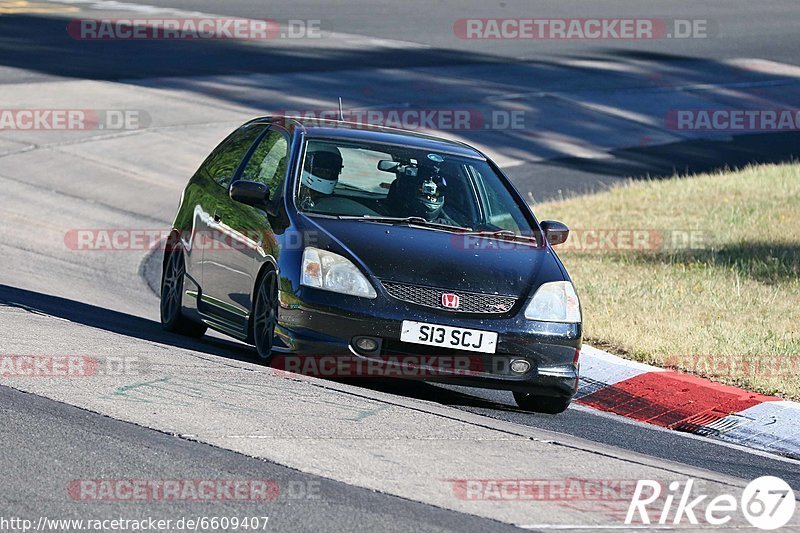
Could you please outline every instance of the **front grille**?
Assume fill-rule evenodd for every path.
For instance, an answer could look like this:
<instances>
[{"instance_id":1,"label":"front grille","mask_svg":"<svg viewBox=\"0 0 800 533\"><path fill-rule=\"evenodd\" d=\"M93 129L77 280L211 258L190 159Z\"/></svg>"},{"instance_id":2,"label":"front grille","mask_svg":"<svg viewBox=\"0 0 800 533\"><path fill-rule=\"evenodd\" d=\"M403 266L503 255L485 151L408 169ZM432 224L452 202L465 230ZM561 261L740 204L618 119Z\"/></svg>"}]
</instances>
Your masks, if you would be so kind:
<instances>
[{"instance_id":1,"label":"front grille","mask_svg":"<svg viewBox=\"0 0 800 533\"><path fill-rule=\"evenodd\" d=\"M397 299L419 305L447 311L468 313L491 314L505 313L511 310L516 302L515 297L468 292L435 288L387 281L382 281L382 285L391 296ZM451 308L443 305L442 298L446 294L455 294L459 300L459 308Z\"/></svg>"}]
</instances>

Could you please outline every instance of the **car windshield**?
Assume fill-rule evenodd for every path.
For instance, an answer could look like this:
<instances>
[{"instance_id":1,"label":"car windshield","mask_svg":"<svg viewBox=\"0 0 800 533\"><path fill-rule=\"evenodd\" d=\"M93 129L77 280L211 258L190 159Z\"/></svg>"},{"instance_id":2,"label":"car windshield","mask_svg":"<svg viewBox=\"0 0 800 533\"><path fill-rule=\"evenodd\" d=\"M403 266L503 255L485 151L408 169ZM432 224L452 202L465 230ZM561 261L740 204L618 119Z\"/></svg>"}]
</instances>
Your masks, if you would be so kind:
<instances>
[{"instance_id":1,"label":"car windshield","mask_svg":"<svg viewBox=\"0 0 800 533\"><path fill-rule=\"evenodd\" d=\"M486 161L404 146L363 142L324 140L309 140L306 145L301 178L296 190L297 207L303 212L333 216L426 224L445 229L496 232L512 235L531 235L531 227L525 214L504 183L504 179L497 175Z\"/></svg>"}]
</instances>

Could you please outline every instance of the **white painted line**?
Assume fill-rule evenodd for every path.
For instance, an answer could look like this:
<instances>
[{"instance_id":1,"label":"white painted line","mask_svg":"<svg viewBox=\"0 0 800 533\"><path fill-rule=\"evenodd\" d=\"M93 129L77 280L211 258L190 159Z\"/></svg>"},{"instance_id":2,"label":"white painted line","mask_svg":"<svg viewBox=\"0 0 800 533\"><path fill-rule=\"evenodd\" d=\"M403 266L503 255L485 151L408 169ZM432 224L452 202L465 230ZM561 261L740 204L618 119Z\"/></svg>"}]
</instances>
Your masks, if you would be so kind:
<instances>
[{"instance_id":1,"label":"white painted line","mask_svg":"<svg viewBox=\"0 0 800 533\"><path fill-rule=\"evenodd\" d=\"M651 372L664 372L668 370L662 368L634 361L617 356L610 353L593 347L589 345L584 344L581 349L581 354L589 356L595 360L600 360L611 364L620 365L636 370L640 373Z\"/></svg>"},{"instance_id":2,"label":"white painted line","mask_svg":"<svg viewBox=\"0 0 800 533\"><path fill-rule=\"evenodd\" d=\"M90 9L98 10L121 11L126 11L148 15L158 15L171 14L177 16L188 17L206 17L211 18L220 16L196 11L189 11L176 8L172 8L147 5L111 0L57 0L58 3L85 6Z\"/></svg>"},{"instance_id":3,"label":"white painted line","mask_svg":"<svg viewBox=\"0 0 800 533\"><path fill-rule=\"evenodd\" d=\"M574 525L552 524L523 524L516 526L522 529L564 530L667 530L687 530L686 525L679 525L675 526L671 525L647 524L613 525ZM735 526L731 525L719 526L714 526L703 524L702 529L722 529L726 530L737 529L743 529L754 530L754 526Z\"/></svg>"},{"instance_id":4,"label":"white painted line","mask_svg":"<svg viewBox=\"0 0 800 533\"><path fill-rule=\"evenodd\" d=\"M632 378L642 374L656 372L664 372L664 369L625 359L587 345L583 345L581 351L581 371L582 385L587 388L580 393L592 392Z\"/></svg>"},{"instance_id":5,"label":"white painted line","mask_svg":"<svg viewBox=\"0 0 800 533\"><path fill-rule=\"evenodd\" d=\"M724 61L724 63L740 68L751 71L775 75L795 77L800 78L800 67L795 65L757 58L737 58Z\"/></svg>"},{"instance_id":6,"label":"white painted line","mask_svg":"<svg viewBox=\"0 0 800 533\"><path fill-rule=\"evenodd\" d=\"M501 165L497 164L502 168L511 168L515 167L520 166L527 163L532 163L534 162L523 160L508 160L505 164Z\"/></svg>"}]
</instances>

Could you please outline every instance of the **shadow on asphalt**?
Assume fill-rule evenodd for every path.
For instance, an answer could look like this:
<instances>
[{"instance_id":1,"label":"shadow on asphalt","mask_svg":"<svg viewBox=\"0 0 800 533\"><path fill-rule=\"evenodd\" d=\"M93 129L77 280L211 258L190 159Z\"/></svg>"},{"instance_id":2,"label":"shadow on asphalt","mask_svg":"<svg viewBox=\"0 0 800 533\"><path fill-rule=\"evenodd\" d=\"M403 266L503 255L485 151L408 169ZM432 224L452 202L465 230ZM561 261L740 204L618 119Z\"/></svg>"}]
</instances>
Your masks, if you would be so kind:
<instances>
[{"instance_id":1,"label":"shadow on asphalt","mask_svg":"<svg viewBox=\"0 0 800 533\"><path fill-rule=\"evenodd\" d=\"M484 138L481 131L463 133L494 146L505 145L522 160L540 161L509 167L508 173L523 194L531 193L536 201L599 190L624 178L658 178L756 163L789 162L800 153L800 132L738 134L686 135L666 127L664 112L696 104L703 95L715 95L714 103L724 109L797 108L792 92L785 93L774 87L776 76L716 61L663 53L594 48L584 55L571 55L562 60L517 61L487 54L431 48L395 48L372 45L355 49L329 47L325 41L296 43L278 40L254 44L228 40L180 41L78 41L67 35L67 18L26 15L0 16L0 65L69 78L128 81L155 88L174 88L271 113L270 90L300 102L334 102L336 95L347 95L349 108L389 109L413 101L412 107L432 109L452 107L452 88L458 88L460 101L469 107L485 105L500 93L540 94L534 98L511 98L509 105L534 121L520 130L495 132ZM610 158L575 157L575 146L608 142L609 146L599 146ZM268 86L268 79L248 78L241 74L296 73L284 86ZM610 107L615 113L588 112L580 106L564 107L558 95L563 93L579 103ZM481 65L480 80L465 74L464 69L436 71L435 67ZM433 67L434 77L404 75L403 69ZM626 129L641 135L639 146L630 147ZM191 77L233 75L214 84ZM667 144L669 137L653 143L649 136L666 134L678 140ZM733 83L730 89L713 91L710 87L720 83ZM324 72L350 70L350 75L330 76ZM649 90L636 99L623 96ZM618 117L639 116L639 123ZM488 105L505 108L500 101ZM553 115L553 105L562 110Z\"/></svg>"},{"instance_id":2,"label":"shadow on asphalt","mask_svg":"<svg viewBox=\"0 0 800 533\"><path fill-rule=\"evenodd\" d=\"M163 331L159 322L73 300L0 284L0 305L19 307L35 313L56 317L87 326L130 337L246 362L257 362L254 348L236 342L205 336L201 339L193 339ZM368 378L364 379L341 379L336 381L383 392L455 406L518 411L512 407L413 380Z\"/></svg>"},{"instance_id":3,"label":"shadow on asphalt","mask_svg":"<svg viewBox=\"0 0 800 533\"><path fill-rule=\"evenodd\" d=\"M534 414L516 408L516 407L441 387L431 383L414 380L394 379L363 379L337 380L346 383L368 389L421 400L433 402L454 407L485 409L521 413L531 416Z\"/></svg>"},{"instance_id":4,"label":"shadow on asphalt","mask_svg":"<svg viewBox=\"0 0 800 533\"><path fill-rule=\"evenodd\" d=\"M107 40L83 41L72 38L66 30L70 17L23 15L3 15L0 19L0 65L36 71L49 75L84 79L111 80L182 76L204 76L255 73L324 72L329 70L428 67L498 61L494 56L423 47L412 51L375 45L356 50L329 48L321 38L319 46L290 47L274 41L272 46L258 46L233 40Z\"/></svg>"},{"instance_id":5,"label":"shadow on asphalt","mask_svg":"<svg viewBox=\"0 0 800 533\"><path fill-rule=\"evenodd\" d=\"M207 336L202 339L193 339L162 331L160 323L143 318L77 301L0 284L0 304L15 307L20 307L32 312L61 318L69 321L138 339L240 360L253 360L254 352L246 346L236 342L223 340Z\"/></svg>"},{"instance_id":6,"label":"shadow on asphalt","mask_svg":"<svg viewBox=\"0 0 800 533\"><path fill-rule=\"evenodd\" d=\"M541 164L568 170L577 170L602 177L660 178L709 172L723 168L740 168L752 163L778 163L796 160L800 154L800 132L784 132L778 133L741 135L730 138L712 139L694 139L668 144L620 149L609 151L610 159L557 158Z\"/></svg>"}]
</instances>

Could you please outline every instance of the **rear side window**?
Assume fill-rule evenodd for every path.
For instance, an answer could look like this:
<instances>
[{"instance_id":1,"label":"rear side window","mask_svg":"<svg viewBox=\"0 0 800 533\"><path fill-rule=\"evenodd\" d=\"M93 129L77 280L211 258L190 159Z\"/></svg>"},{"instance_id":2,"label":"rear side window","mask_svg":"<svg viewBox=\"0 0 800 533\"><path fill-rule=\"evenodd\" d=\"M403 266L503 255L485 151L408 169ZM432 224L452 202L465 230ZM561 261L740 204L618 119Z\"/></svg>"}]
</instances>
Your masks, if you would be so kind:
<instances>
[{"instance_id":1,"label":"rear side window","mask_svg":"<svg viewBox=\"0 0 800 533\"><path fill-rule=\"evenodd\" d=\"M288 140L281 132L272 130L264 136L248 161L240 179L265 183L269 188L271 198L276 199L287 172L288 156Z\"/></svg>"},{"instance_id":2,"label":"rear side window","mask_svg":"<svg viewBox=\"0 0 800 533\"><path fill-rule=\"evenodd\" d=\"M244 126L235 132L219 145L206 160L199 170L213 180L222 187L227 188L230 184L243 159L252 145L259 136L268 126L264 124L253 124Z\"/></svg>"}]
</instances>

